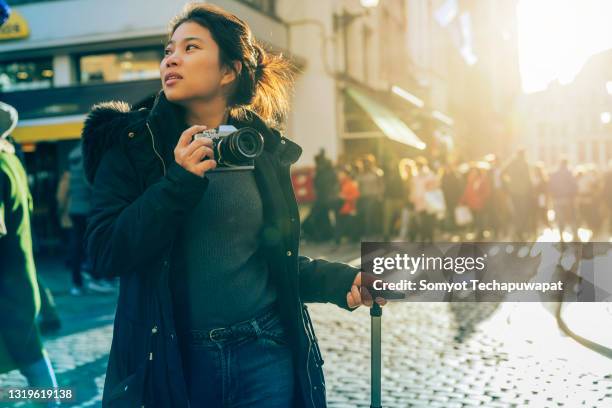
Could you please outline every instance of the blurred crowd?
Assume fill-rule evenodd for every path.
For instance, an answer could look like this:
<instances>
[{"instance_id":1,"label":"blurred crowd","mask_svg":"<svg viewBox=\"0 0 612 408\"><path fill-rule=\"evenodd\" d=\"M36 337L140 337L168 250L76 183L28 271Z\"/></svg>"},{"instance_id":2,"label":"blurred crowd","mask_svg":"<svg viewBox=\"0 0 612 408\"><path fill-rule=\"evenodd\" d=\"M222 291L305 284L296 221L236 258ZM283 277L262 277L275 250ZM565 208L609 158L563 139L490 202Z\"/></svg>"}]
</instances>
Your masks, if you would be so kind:
<instances>
[{"instance_id":1,"label":"blurred crowd","mask_svg":"<svg viewBox=\"0 0 612 408\"><path fill-rule=\"evenodd\" d=\"M595 239L612 230L612 164L606 171L589 164L570 167L566 159L561 158L557 164L548 168L541 163L529 163L523 149L519 149L514 155L502 161L492 153L477 161L461 162L452 160L445 164L431 163L424 157L378 160L370 153L350 162L333 164L322 150L315 158L314 187L316 198L302 225L305 239L313 241L335 241L338 245L345 240L356 242L363 240L385 240L429 242L436 240L462 239L504 241L533 241L546 229L557 231L560 240L578 240L578 229L583 228L591 232L590 237Z\"/></svg>"}]
</instances>

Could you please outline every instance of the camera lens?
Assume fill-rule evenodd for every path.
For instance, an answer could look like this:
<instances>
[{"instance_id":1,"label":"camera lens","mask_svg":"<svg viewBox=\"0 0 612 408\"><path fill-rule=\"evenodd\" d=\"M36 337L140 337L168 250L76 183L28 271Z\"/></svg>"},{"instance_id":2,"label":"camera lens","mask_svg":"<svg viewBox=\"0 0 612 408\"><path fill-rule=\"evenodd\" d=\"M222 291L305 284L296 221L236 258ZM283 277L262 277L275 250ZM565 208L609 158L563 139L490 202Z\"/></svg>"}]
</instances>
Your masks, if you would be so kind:
<instances>
[{"instance_id":1,"label":"camera lens","mask_svg":"<svg viewBox=\"0 0 612 408\"><path fill-rule=\"evenodd\" d=\"M251 133L245 133L240 135L237 139L237 147L245 156L252 157L256 156L260 147L258 136Z\"/></svg>"},{"instance_id":2,"label":"camera lens","mask_svg":"<svg viewBox=\"0 0 612 408\"><path fill-rule=\"evenodd\" d=\"M262 137L258 132L251 128L242 128L229 135L220 142L219 149L224 161L231 165L238 165L252 160L261 154L264 142Z\"/></svg>"}]
</instances>

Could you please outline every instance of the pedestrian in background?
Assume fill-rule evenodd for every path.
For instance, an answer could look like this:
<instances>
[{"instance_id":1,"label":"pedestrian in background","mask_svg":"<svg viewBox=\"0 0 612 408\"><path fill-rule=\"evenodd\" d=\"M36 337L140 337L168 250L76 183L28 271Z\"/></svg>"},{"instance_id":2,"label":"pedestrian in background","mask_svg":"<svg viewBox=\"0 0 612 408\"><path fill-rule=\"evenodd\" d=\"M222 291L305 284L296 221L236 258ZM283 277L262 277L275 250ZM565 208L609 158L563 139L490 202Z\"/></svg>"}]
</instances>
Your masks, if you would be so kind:
<instances>
[{"instance_id":1,"label":"pedestrian in background","mask_svg":"<svg viewBox=\"0 0 612 408\"><path fill-rule=\"evenodd\" d=\"M486 214L485 210L490 196L490 181L484 168L479 168L476 163L471 163L466 178L466 182L465 189L459 201L460 204L468 207L472 214L474 227L477 239L482 239L486 236L484 234L486 227Z\"/></svg>"},{"instance_id":2,"label":"pedestrian in background","mask_svg":"<svg viewBox=\"0 0 612 408\"><path fill-rule=\"evenodd\" d=\"M383 171L378 167L375 156L371 154L366 154L361 160L360 171L356 176L356 180L359 186L360 195L358 208L359 216L359 222L363 228L362 235L367 239L373 238L377 233L381 231L382 219L382 214L381 207L384 190Z\"/></svg>"},{"instance_id":3,"label":"pedestrian in background","mask_svg":"<svg viewBox=\"0 0 612 408\"><path fill-rule=\"evenodd\" d=\"M533 207L535 203L535 199L533 185L531 178L531 172L526 159L526 152L524 148L520 148L516 153L512 159L503 167L503 175L512 206L512 215L515 239L522 241L529 239L533 232L531 227L533 224L531 220L534 216Z\"/></svg>"},{"instance_id":4,"label":"pedestrian in background","mask_svg":"<svg viewBox=\"0 0 612 408\"><path fill-rule=\"evenodd\" d=\"M336 219L337 219L335 240L337 245L341 244L343 237L348 237L354 242L359 239L355 233L357 229L356 221L357 219L357 213L356 204L360 194L359 188L357 183L352 177L348 168L341 168L338 172L338 176L340 187L339 197L341 201L340 207L338 210Z\"/></svg>"},{"instance_id":5,"label":"pedestrian in background","mask_svg":"<svg viewBox=\"0 0 612 408\"><path fill-rule=\"evenodd\" d=\"M304 232L307 237L315 241L326 241L334 238L334 228L332 224L330 216L337 198L338 186L338 179L332 163L325 155L325 150L321 149L319 153L315 156L315 173L313 182L316 197L309 215L303 223Z\"/></svg>"},{"instance_id":6,"label":"pedestrian in background","mask_svg":"<svg viewBox=\"0 0 612 408\"><path fill-rule=\"evenodd\" d=\"M492 153L484 157L489 166L489 176L491 187L491 196L486 207L487 223L491 231L491 235L492 239L501 240L507 237L508 230L511 217L511 205L509 195L506 186L502 168L500 167L498 157Z\"/></svg>"},{"instance_id":7,"label":"pedestrian in background","mask_svg":"<svg viewBox=\"0 0 612 408\"><path fill-rule=\"evenodd\" d=\"M538 163L533 167L534 173L533 171L534 192L536 201L534 223L533 229L537 232L542 227L549 227L548 215L549 201L549 194L548 189L549 185L549 181L547 173L543 163Z\"/></svg>"},{"instance_id":8,"label":"pedestrian in background","mask_svg":"<svg viewBox=\"0 0 612 408\"><path fill-rule=\"evenodd\" d=\"M573 235L573 240L578 240L575 207L578 188L576 179L568 167L568 159L562 158L559 163L557 170L550 175L548 186L548 190L550 194L553 205L555 216L555 221L559 230L560 238L561 242L565 242L563 234L566 227L569 227Z\"/></svg>"},{"instance_id":9,"label":"pedestrian in background","mask_svg":"<svg viewBox=\"0 0 612 408\"><path fill-rule=\"evenodd\" d=\"M68 194L70 186L70 170L65 170L60 177L56 191L57 213L58 219L58 223L62 232L62 238L69 242L70 231L72 227L72 222L69 215L69 196ZM70 265L69 260L65 264Z\"/></svg>"},{"instance_id":10,"label":"pedestrian in background","mask_svg":"<svg viewBox=\"0 0 612 408\"><path fill-rule=\"evenodd\" d=\"M432 243L434 239L436 223L436 215L427 200L427 194L436 191L439 187L439 180L436 174L429 168L427 159L423 157L418 157L415 162L415 173L412 179L411 194L411 198L416 215L417 227L417 241L428 243Z\"/></svg>"},{"instance_id":11,"label":"pedestrian in background","mask_svg":"<svg viewBox=\"0 0 612 408\"><path fill-rule=\"evenodd\" d=\"M14 108L0 102L0 291L0 350L4 350L5 354L0 353L0 368L5 371L17 368L26 377L29 386L50 388L58 386L49 357L43 347L36 319L40 309L40 295L38 286L32 244L31 217L32 201L24 167L15 154L15 147L5 138L17 125L17 113ZM56 405L52 401L49 406Z\"/></svg>"},{"instance_id":12,"label":"pedestrian in background","mask_svg":"<svg viewBox=\"0 0 612 408\"><path fill-rule=\"evenodd\" d=\"M384 192L382 196L383 206L383 241L389 241L394 236L396 236L399 230L397 227L400 223L402 209L404 204L405 194L404 184L400 174L399 163L395 157L391 156L384 160L382 167L383 172Z\"/></svg>"},{"instance_id":13,"label":"pedestrian in background","mask_svg":"<svg viewBox=\"0 0 612 408\"><path fill-rule=\"evenodd\" d=\"M593 235L597 235L601 222L601 216L599 212L600 204L599 198L600 192L600 181L595 167L591 164L587 164L579 167L576 178L578 190L577 193L577 205L579 217L579 225L590 229L593 233Z\"/></svg>"},{"instance_id":14,"label":"pedestrian in background","mask_svg":"<svg viewBox=\"0 0 612 408\"><path fill-rule=\"evenodd\" d=\"M455 210L457 206L465 188L462 175L459 173L454 162L449 162L443 167L441 179L441 187L444 197L446 205L445 226L446 231L454 234L457 230L457 225L455 219Z\"/></svg>"},{"instance_id":15,"label":"pedestrian in background","mask_svg":"<svg viewBox=\"0 0 612 408\"><path fill-rule=\"evenodd\" d=\"M405 158L399 162L400 175L403 182L404 193L402 210L401 213L400 230L397 239L401 241L408 239L410 243L416 240L418 224L412 200L412 193L413 177L416 172L415 164L413 160Z\"/></svg>"},{"instance_id":16,"label":"pedestrian in background","mask_svg":"<svg viewBox=\"0 0 612 408\"><path fill-rule=\"evenodd\" d=\"M82 146L80 142L70 152L68 156L68 171L61 180L58 189L58 206L61 210L60 224L69 226L68 263L71 273L72 286L69 293L74 296L81 296L85 289L98 293L109 293L115 290L106 280L89 278L85 285L83 271L88 261L88 257L85 245L85 235L87 220L91 207L92 189L85 177L82 153Z\"/></svg>"}]
</instances>

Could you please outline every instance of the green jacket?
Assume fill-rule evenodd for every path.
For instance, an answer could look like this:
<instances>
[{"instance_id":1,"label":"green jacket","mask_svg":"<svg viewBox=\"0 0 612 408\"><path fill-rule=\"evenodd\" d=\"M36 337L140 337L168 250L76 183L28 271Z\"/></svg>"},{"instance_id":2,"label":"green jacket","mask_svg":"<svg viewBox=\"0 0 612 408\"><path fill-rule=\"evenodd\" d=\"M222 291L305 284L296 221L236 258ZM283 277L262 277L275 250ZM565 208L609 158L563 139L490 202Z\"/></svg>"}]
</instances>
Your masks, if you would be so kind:
<instances>
[{"instance_id":1,"label":"green jacket","mask_svg":"<svg viewBox=\"0 0 612 408\"><path fill-rule=\"evenodd\" d=\"M13 362L10 357L12 349L18 346L23 339L19 340L20 333L31 332L35 324L35 318L40 308L40 297L36 280L36 273L33 255L30 217L32 201L27 182L26 172L14 152L13 146L6 140L0 138L0 309L2 316L0 320L0 373L15 368L14 363L21 364L27 362Z\"/></svg>"}]
</instances>

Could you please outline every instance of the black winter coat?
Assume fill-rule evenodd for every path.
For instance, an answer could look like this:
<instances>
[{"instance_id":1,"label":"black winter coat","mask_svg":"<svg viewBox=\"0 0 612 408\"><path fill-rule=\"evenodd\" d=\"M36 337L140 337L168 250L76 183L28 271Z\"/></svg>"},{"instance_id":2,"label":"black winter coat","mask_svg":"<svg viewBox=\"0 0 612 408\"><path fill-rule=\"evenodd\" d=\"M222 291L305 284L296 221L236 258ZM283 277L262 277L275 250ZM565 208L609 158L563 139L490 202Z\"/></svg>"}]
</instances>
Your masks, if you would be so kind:
<instances>
[{"instance_id":1,"label":"black winter coat","mask_svg":"<svg viewBox=\"0 0 612 408\"><path fill-rule=\"evenodd\" d=\"M173 150L180 134L184 129L176 107L161 92L152 106L133 110L125 103L113 102L97 105L88 116L83 132L83 147L86 176L93 185L92 213L87 230L88 250L93 260L95 276L120 276L120 289L103 397L103 407L187 407L186 390L174 321L169 280L175 235L186 214L194 207L205 193L208 181L185 170L174 161ZM264 151L255 164L255 177L264 207L264 226L261 232L261 244L265 249L273 282L277 286L280 316L288 331L294 359L296 386L295 407L325 408L325 386L322 368L323 361L305 302L331 302L349 311L345 296L359 270L346 264L315 260L298 255L300 226L298 210L290 179L290 167L300 156L302 148L265 125L259 117L251 113L243 120L230 119L230 123L238 128L248 126L257 129L264 136Z\"/></svg>"}]
</instances>

